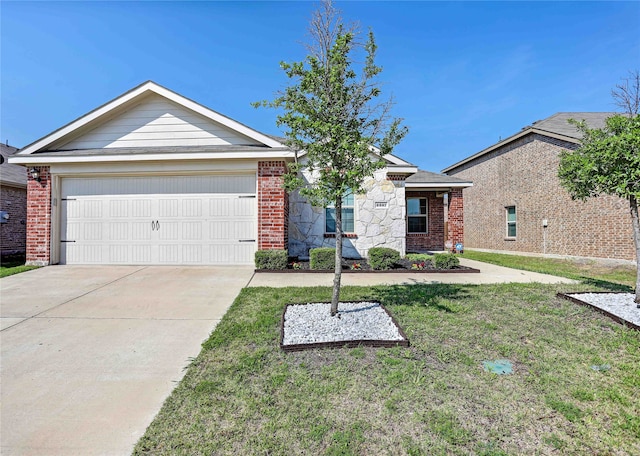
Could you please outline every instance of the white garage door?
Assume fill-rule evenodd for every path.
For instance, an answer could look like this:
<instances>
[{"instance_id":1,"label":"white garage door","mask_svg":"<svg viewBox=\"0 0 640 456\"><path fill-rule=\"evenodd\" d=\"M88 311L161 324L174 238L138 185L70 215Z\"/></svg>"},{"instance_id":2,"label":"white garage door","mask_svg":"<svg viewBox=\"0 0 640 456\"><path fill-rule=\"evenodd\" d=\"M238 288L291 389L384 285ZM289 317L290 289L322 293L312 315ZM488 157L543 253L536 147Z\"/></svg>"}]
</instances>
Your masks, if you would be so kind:
<instances>
[{"instance_id":1,"label":"white garage door","mask_svg":"<svg viewBox=\"0 0 640 456\"><path fill-rule=\"evenodd\" d=\"M256 193L256 174L238 175L83 178L63 178L61 186L61 264L169 264L173 265L240 264L252 264L257 242Z\"/></svg>"}]
</instances>

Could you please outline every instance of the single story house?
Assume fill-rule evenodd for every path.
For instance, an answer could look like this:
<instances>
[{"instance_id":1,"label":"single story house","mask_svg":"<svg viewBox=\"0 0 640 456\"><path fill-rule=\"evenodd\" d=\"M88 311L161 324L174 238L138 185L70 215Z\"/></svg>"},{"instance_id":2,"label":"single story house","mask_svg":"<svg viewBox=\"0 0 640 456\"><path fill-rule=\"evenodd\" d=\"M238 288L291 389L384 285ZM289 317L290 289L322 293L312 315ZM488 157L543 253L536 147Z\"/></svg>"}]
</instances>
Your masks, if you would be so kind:
<instances>
[{"instance_id":1,"label":"single story house","mask_svg":"<svg viewBox=\"0 0 640 456\"><path fill-rule=\"evenodd\" d=\"M289 195L282 189L282 177L295 154L282 140L259 132L161 86L149 80L20 150L10 161L28 168L27 257L28 264L252 264L256 249L288 249L291 256L307 257L309 248L335 243L331 208L314 208L296 194ZM364 257L372 246L390 246L401 252L444 248L445 241L460 242L463 236L462 189L471 185L468 181L418 170L416 166L390 154L384 157L387 166L366 182L367 194L347 197L343 211L346 232L345 256ZM445 204L447 200L448 224L445 234Z\"/></svg>"},{"instance_id":2,"label":"single story house","mask_svg":"<svg viewBox=\"0 0 640 456\"><path fill-rule=\"evenodd\" d=\"M10 255L21 255L25 253L26 237L27 180L27 175L24 167L8 163L8 158L12 156L18 149L7 144L0 144L0 255L4 257Z\"/></svg>"},{"instance_id":3,"label":"single story house","mask_svg":"<svg viewBox=\"0 0 640 456\"><path fill-rule=\"evenodd\" d=\"M582 134L567 120L583 120L592 128L602 128L606 119L616 113L604 112L560 112L525 127L513 135L442 170L449 175L474 182L474 186L465 190L465 228L464 239L466 248L505 252L523 252L535 254L635 260L635 253L629 205L628 201L614 196L603 196L575 202L561 185L558 177L559 155L562 151L577 149Z\"/></svg>"}]
</instances>

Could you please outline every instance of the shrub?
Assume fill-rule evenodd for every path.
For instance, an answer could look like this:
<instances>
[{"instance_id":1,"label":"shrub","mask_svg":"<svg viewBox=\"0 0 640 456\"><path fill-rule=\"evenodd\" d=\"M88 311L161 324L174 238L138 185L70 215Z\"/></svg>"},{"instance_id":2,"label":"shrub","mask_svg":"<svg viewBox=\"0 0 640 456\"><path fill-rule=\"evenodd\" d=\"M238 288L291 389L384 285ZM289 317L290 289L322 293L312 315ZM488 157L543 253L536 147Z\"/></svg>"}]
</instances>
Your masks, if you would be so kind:
<instances>
[{"instance_id":1,"label":"shrub","mask_svg":"<svg viewBox=\"0 0 640 456\"><path fill-rule=\"evenodd\" d=\"M335 265L335 248L324 247L318 248L310 249L309 253L310 257L310 269L321 270L333 269Z\"/></svg>"},{"instance_id":2,"label":"shrub","mask_svg":"<svg viewBox=\"0 0 640 456\"><path fill-rule=\"evenodd\" d=\"M459 265L459 260L454 254L450 253L444 253L440 254L434 254L434 264L436 268L441 269L451 269Z\"/></svg>"},{"instance_id":3,"label":"shrub","mask_svg":"<svg viewBox=\"0 0 640 456\"><path fill-rule=\"evenodd\" d=\"M409 253L404 257L408 260L414 262L425 262L432 261L433 257L432 255L420 253Z\"/></svg>"},{"instance_id":4,"label":"shrub","mask_svg":"<svg viewBox=\"0 0 640 456\"><path fill-rule=\"evenodd\" d=\"M368 254L369 263L373 270L386 270L390 269L400 260L400 256L399 252L395 250L390 248L376 247L369 249Z\"/></svg>"},{"instance_id":5,"label":"shrub","mask_svg":"<svg viewBox=\"0 0 640 456\"><path fill-rule=\"evenodd\" d=\"M279 270L287 268L288 258L288 254L287 250L259 250L255 252L255 265L257 269L266 269Z\"/></svg>"}]
</instances>

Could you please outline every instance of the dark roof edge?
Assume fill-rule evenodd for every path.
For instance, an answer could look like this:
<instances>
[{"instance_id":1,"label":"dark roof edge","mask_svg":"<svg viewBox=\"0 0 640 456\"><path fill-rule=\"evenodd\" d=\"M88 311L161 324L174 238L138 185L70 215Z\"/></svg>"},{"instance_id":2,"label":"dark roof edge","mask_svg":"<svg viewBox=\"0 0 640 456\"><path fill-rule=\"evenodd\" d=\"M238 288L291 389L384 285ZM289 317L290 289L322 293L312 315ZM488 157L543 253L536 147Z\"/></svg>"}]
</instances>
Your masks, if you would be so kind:
<instances>
[{"instance_id":1,"label":"dark roof edge","mask_svg":"<svg viewBox=\"0 0 640 456\"><path fill-rule=\"evenodd\" d=\"M573 143L578 144L580 141L576 138L556 133L551 132L530 126L528 126L519 132L489 147L484 149L479 152L464 159L442 170L441 173L447 173L465 164L508 144L514 141L530 134L538 134L549 137L562 140Z\"/></svg>"}]
</instances>

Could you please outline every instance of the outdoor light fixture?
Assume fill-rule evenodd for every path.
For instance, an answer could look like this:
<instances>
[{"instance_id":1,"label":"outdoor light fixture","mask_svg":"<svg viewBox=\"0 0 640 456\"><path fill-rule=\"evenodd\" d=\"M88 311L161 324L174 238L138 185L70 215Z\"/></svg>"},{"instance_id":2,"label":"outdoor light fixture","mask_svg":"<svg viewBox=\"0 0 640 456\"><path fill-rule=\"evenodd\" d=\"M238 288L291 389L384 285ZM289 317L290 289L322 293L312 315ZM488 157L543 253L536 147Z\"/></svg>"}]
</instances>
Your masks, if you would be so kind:
<instances>
[{"instance_id":1,"label":"outdoor light fixture","mask_svg":"<svg viewBox=\"0 0 640 456\"><path fill-rule=\"evenodd\" d=\"M40 172L39 170L35 168L31 168L29 171L29 173L33 179L39 182L41 182Z\"/></svg>"}]
</instances>

